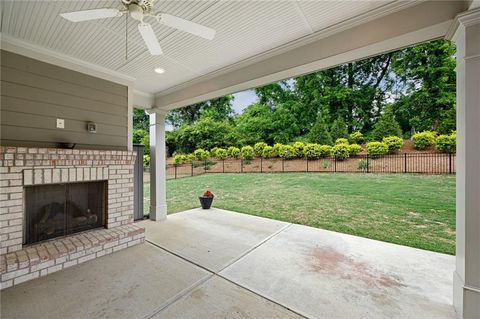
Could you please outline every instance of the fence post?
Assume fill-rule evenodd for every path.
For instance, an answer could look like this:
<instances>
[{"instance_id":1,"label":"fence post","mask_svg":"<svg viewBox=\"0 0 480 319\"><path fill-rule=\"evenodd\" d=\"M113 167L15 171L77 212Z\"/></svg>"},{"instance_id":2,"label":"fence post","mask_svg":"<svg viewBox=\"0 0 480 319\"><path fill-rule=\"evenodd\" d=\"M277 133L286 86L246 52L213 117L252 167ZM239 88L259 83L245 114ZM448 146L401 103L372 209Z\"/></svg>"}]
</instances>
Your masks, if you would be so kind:
<instances>
[{"instance_id":1,"label":"fence post","mask_svg":"<svg viewBox=\"0 0 480 319\"><path fill-rule=\"evenodd\" d=\"M263 159L261 156L260 161L260 172L263 173Z\"/></svg>"},{"instance_id":2,"label":"fence post","mask_svg":"<svg viewBox=\"0 0 480 319\"><path fill-rule=\"evenodd\" d=\"M222 162L222 173L225 173L225 159L223 159Z\"/></svg>"},{"instance_id":3,"label":"fence post","mask_svg":"<svg viewBox=\"0 0 480 319\"><path fill-rule=\"evenodd\" d=\"M307 157L306 160L306 171L309 172L309 161Z\"/></svg>"},{"instance_id":4,"label":"fence post","mask_svg":"<svg viewBox=\"0 0 480 319\"><path fill-rule=\"evenodd\" d=\"M284 166L284 158L282 158L282 172L284 172L285 171Z\"/></svg>"},{"instance_id":5,"label":"fence post","mask_svg":"<svg viewBox=\"0 0 480 319\"><path fill-rule=\"evenodd\" d=\"M336 156L332 157L334 158L334 172L336 172L337 171L336 166L337 161Z\"/></svg>"},{"instance_id":6,"label":"fence post","mask_svg":"<svg viewBox=\"0 0 480 319\"><path fill-rule=\"evenodd\" d=\"M449 153L449 174L452 174L452 153Z\"/></svg>"},{"instance_id":7,"label":"fence post","mask_svg":"<svg viewBox=\"0 0 480 319\"><path fill-rule=\"evenodd\" d=\"M369 167L369 156L367 152L366 159L367 173L369 173L370 172Z\"/></svg>"},{"instance_id":8,"label":"fence post","mask_svg":"<svg viewBox=\"0 0 480 319\"><path fill-rule=\"evenodd\" d=\"M191 165L191 176L195 175L194 174L194 165L192 160Z\"/></svg>"},{"instance_id":9,"label":"fence post","mask_svg":"<svg viewBox=\"0 0 480 319\"><path fill-rule=\"evenodd\" d=\"M174 178L177 179L177 167L175 164L174 169Z\"/></svg>"},{"instance_id":10,"label":"fence post","mask_svg":"<svg viewBox=\"0 0 480 319\"><path fill-rule=\"evenodd\" d=\"M407 173L407 153L404 153L404 173Z\"/></svg>"},{"instance_id":11,"label":"fence post","mask_svg":"<svg viewBox=\"0 0 480 319\"><path fill-rule=\"evenodd\" d=\"M243 173L243 158L241 158L241 173Z\"/></svg>"}]
</instances>

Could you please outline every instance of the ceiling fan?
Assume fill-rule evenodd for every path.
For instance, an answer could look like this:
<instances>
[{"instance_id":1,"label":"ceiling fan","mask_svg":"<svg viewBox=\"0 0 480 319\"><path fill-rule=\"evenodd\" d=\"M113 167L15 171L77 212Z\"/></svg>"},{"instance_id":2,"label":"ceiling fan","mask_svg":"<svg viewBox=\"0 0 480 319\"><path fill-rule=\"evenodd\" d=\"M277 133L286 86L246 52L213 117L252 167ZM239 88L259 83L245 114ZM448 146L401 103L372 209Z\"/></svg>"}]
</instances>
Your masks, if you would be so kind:
<instances>
[{"instance_id":1,"label":"ceiling fan","mask_svg":"<svg viewBox=\"0 0 480 319\"><path fill-rule=\"evenodd\" d=\"M115 8L104 8L71 12L59 14L64 18L72 22L77 22L116 17L120 17L124 14L128 14L134 19L139 21L138 29L147 47L152 55L158 55L162 54L162 49L150 23L143 22L145 17L153 17L160 23L173 28L196 35L205 39L212 40L215 36L216 31L208 27L165 13L153 11L153 2L156 0L121 0L124 8L120 10Z\"/></svg>"}]
</instances>

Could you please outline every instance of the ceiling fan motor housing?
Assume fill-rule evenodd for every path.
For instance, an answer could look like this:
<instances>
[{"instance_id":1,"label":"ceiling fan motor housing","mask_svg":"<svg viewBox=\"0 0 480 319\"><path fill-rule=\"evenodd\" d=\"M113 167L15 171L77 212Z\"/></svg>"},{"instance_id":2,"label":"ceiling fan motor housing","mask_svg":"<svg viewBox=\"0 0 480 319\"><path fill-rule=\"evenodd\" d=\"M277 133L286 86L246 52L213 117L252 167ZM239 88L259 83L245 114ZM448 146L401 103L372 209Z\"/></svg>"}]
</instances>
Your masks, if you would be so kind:
<instances>
[{"instance_id":1,"label":"ceiling fan motor housing","mask_svg":"<svg viewBox=\"0 0 480 319\"><path fill-rule=\"evenodd\" d=\"M129 12L131 17L136 20L142 22L143 20L144 12L143 8L136 4L131 3L128 7Z\"/></svg>"}]
</instances>

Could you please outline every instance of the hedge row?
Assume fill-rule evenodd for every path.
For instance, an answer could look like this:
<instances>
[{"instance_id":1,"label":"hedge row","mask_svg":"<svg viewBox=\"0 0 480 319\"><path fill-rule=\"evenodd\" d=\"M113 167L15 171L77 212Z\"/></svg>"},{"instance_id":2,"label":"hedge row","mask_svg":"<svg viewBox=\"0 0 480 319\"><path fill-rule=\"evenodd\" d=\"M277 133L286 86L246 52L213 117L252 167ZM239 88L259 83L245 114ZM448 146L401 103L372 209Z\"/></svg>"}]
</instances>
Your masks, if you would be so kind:
<instances>
[{"instance_id":1,"label":"hedge row","mask_svg":"<svg viewBox=\"0 0 480 319\"><path fill-rule=\"evenodd\" d=\"M250 160L255 157L268 158L274 158L278 157L286 159L301 158L316 159L330 157L334 157L338 160L346 159L363 151L362 146L357 143L350 143L353 141L363 141L363 135L359 132L350 133L349 139L343 138L337 139L334 146L298 142L288 145L278 143L272 146L262 142L257 143L253 146L245 146L241 148L232 146L225 149L216 147L209 151L202 149L197 149L191 154L178 154L174 156L174 165L178 165L196 160L205 160L211 157L221 160L228 158ZM419 150L426 150L434 145L439 152L454 153L456 145L456 131L449 135L442 135L436 136L435 132L425 131L413 135L412 139L414 143L414 147ZM370 142L366 144L366 150L369 155L375 158L383 155L396 153L403 147L403 141L400 137L394 136L389 136L380 141Z\"/></svg>"},{"instance_id":2,"label":"hedge row","mask_svg":"<svg viewBox=\"0 0 480 319\"><path fill-rule=\"evenodd\" d=\"M451 134L447 135L446 134L437 136L437 133L432 131L423 131L425 132L420 132L413 135L412 138L414 145L415 149L421 150L425 150L434 146L439 152L446 153L456 153L456 131L453 131Z\"/></svg>"},{"instance_id":3,"label":"hedge row","mask_svg":"<svg viewBox=\"0 0 480 319\"><path fill-rule=\"evenodd\" d=\"M174 165L178 165L196 160L205 160L211 157L221 160L228 158L251 160L255 157L268 158L274 158L278 157L286 159L301 158L316 159L330 157L334 157L339 160L342 160L359 153L363 150L362 146L356 143L350 144L348 139L339 138L336 142L334 146L309 143L296 142L290 145L280 144L276 144L272 146L262 142L257 143L253 146L246 146L239 148L232 146L226 149L222 148L214 148L209 151L202 149L197 149L191 154L178 154L174 156ZM368 151L370 142L367 146Z\"/></svg>"}]
</instances>

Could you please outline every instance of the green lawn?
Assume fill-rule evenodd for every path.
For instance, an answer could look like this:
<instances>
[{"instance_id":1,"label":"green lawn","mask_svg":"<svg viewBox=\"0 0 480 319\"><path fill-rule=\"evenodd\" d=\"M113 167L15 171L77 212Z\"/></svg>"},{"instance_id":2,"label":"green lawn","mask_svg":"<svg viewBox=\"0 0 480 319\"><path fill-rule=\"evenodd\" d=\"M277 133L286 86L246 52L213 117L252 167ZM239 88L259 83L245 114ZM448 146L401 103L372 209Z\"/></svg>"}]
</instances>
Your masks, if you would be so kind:
<instances>
[{"instance_id":1,"label":"green lawn","mask_svg":"<svg viewBox=\"0 0 480 319\"><path fill-rule=\"evenodd\" d=\"M279 173L277 174L212 174L167 181L167 196L168 212L173 213L193 208L199 207L198 197L204 190L208 189L215 193L214 206L218 208L331 230L414 247L451 254L455 254L455 176L436 176L393 174L347 174Z\"/></svg>"}]
</instances>

